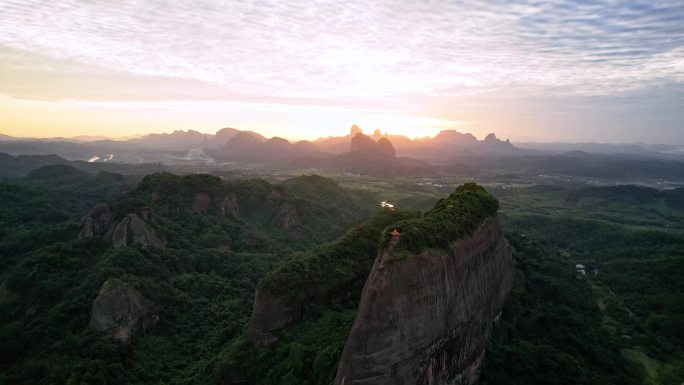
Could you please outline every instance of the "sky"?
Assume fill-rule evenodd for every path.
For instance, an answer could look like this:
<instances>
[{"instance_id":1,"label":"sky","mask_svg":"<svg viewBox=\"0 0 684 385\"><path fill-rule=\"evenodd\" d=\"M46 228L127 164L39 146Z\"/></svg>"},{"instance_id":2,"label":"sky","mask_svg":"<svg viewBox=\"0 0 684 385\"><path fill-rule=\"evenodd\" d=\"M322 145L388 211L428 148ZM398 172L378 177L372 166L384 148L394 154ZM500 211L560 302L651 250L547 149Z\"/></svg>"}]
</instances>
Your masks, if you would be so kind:
<instances>
[{"instance_id":1,"label":"sky","mask_svg":"<svg viewBox=\"0 0 684 385\"><path fill-rule=\"evenodd\" d=\"M346 134L353 123L370 132L376 129L415 137L433 135L444 129L454 129L481 137L491 132L514 141L578 141L670 143L684 144L684 1L444 1L438 0L256 1L81 1L3 0L0 4L0 134L43 137L89 135L117 137L192 129L210 134L223 127L257 130L264 135L300 139Z\"/></svg>"}]
</instances>

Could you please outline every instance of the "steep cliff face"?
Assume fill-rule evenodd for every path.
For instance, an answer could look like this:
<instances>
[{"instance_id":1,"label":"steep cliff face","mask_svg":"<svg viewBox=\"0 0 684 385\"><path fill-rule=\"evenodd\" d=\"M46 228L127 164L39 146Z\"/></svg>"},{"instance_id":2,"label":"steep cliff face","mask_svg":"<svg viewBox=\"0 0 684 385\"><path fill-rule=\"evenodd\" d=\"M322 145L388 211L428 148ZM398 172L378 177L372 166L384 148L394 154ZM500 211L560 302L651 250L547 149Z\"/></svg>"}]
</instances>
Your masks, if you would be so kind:
<instances>
[{"instance_id":1,"label":"steep cliff face","mask_svg":"<svg viewBox=\"0 0 684 385\"><path fill-rule=\"evenodd\" d=\"M192 207L192 211L196 213L202 213L206 212L209 208L211 204L212 200L210 195L206 193L196 193L193 199Z\"/></svg>"},{"instance_id":2,"label":"steep cliff face","mask_svg":"<svg viewBox=\"0 0 684 385\"><path fill-rule=\"evenodd\" d=\"M364 384L473 384L476 380L493 320L501 311L505 297L511 287L514 275L514 265L497 218L493 216L485 220L472 235L453 242L445 253L433 254L427 251L400 259L393 258L393 244L380 252L364 287L358 312L340 361L335 383L341 385Z\"/></svg>"},{"instance_id":3,"label":"steep cliff face","mask_svg":"<svg viewBox=\"0 0 684 385\"><path fill-rule=\"evenodd\" d=\"M249 328L248 339L255 347L263 347L271 345L278 340L280 332L284 329L300 319L302 314L302 305L299 301L283 296L279 296L267 291L256 290L255 301L252 316L249 323Z\"/></svg>"},{"instance_id":4,"label":"steep cliff face","mask_svg":"<svg viewBox=\"0 0 684 385\"><path fill-rule=\"evenodd\" d=\"M219 205L219 210L221 215L230 216L237 216L239 212L239 206L235 196L231 194L226 195Z\"/></svg>"},{"instance_id":5,"label":"steep cliff face","mask_svg":"<svg viewBox=\"0 0 684 385\"><path fill-rule=\"evenodd\" d=\"M93 303L90 323L90 327L105 334L112 339L128 342L134 333L147 328L157 323L159 319L159 310L157 306L148 300L140 293L125 282L118 279L109 279L103 285Z\"/></svg>"},{"instance_id":6,"label":"steep cliff face","mask_svg":"<svg viewBox=\"0 0 684 385\"><path fill-rule=\"evenodd\" d=\"M126 247L142 247L140 248L154 247L161 248L165 246L164 240L160 239L151 227L135 213L132 213L127 215L114 226L111 227L106 236L107 241L115 248Z\"/></svg>"},{"instance_id":7,"label":"steep cliff face","mask_svg":"<svg viewBox=\"0 0 684 385\"><path fill-rule=\"evenodd\" d=\"M82 218L81 223L81 230L79 234L79 238L91 238L95 236L95 234L105 231L106 229L112 221L113 215L110 203L100 202L93 207L87 215Z\"/></svg>"}]
</instances>

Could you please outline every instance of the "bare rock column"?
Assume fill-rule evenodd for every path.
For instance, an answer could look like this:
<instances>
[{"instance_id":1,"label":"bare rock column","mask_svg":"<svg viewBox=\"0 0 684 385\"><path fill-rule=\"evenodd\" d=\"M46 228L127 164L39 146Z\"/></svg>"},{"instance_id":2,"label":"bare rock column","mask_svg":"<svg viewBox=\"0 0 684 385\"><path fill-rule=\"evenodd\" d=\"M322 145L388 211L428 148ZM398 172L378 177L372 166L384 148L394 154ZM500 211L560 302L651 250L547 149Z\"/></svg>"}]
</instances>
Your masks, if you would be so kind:
<instances>
[{"instance_id":1,"label":"bare rock column","mask_svg":"<svg viewBox=\"0 0 684 385\"><path fill-rule=\"evenodd\" d=\"M157 323L159 319L159 309L154 303L148 300L140 293L125 282L118 279L109 279L102 286L93 304L90 322L90 328L102 332L109 338L125 342L129 342L132 336L139 331L144 330Z\"/></svg>"}]
</instances>

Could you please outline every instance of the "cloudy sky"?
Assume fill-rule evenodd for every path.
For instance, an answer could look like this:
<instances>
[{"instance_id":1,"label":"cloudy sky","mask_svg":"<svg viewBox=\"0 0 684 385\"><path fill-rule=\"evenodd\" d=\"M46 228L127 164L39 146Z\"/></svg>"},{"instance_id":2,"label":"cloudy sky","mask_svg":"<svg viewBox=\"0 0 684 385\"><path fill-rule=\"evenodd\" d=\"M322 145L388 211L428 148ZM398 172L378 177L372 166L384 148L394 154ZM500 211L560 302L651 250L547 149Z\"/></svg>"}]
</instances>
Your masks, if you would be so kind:
<instances>
[{"instance_id":1,"label":"cloudy sky","mask_svg":"<svg viewBox=\"0 0 684 385\"><path fill-rule=\"evenodd\" d=\"M501 2L461 1L180 1L51 1L5 0L0 3L0 132L16 136L127 135L188 129L210 132L229 126L290 138L310 138L344 133L355 122L368 131L378 129L415 136L430 135L447 128L471 132L480 137L490 132L519 141L684 142L684 4L681 0L652 2L588 1Z\"/></svg>"}]
</instances>

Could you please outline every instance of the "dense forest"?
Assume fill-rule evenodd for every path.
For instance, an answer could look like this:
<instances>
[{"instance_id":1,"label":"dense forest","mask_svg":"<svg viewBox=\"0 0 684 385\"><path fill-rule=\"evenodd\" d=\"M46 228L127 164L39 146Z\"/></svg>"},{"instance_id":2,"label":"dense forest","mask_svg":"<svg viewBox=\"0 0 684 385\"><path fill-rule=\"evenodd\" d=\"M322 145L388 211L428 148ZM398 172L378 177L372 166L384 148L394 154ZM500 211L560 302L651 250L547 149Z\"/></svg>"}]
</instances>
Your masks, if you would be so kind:
<instances>
[{"instance_id":1,"label":"dense forest","mask_svg":"<svg viewBox=\"0 0 684 385\"><path fill-rule=\"evenodd\" d=\"M455 205L447 200L430 202L433 212L420 213L427 204L406 190L404 210L380 211L378 194L368 189L347 188L320 176L302 176L282 181L189 174L154 173L143 177L109 172L90 173L62 165L40 167L25 177L0 181L0 384L136 384L159 383L188 384L229 383L251 377L261 384L331 384L339 357L353 320L361 286L389 227L421 236L403 238L421 242L396 246L410 251L442 245L449 230L425 234L426 218L437 218ZM498 207L517 268L515 283L488 346L479 381L484 384L563 384L567 383L618 384L681 384L684 374L683 300L684 238L675 225L684 214L681 189L664 192L645 188L582 188L562 187L493 191L498 198L481 207L459 207L462 219L496 213ZM160 307L159 323L125 343L113 341L88 327L93 302L105 280L121 278ZM308 300L302 321L289 328L275 347L259 349L247 344L244 336L258 285L277 288ZM85 217L98 202L111 207L114 225L133 213L144 221L163 247L112 247L111 235L101 229L92 237L79 237ZM479 195L482 188L465 185L456 192ZM643 207L647 215L634 209L615 210L626 207ZM545 205L532 204L538 197Z\"/></svg>"}]
</instances>

